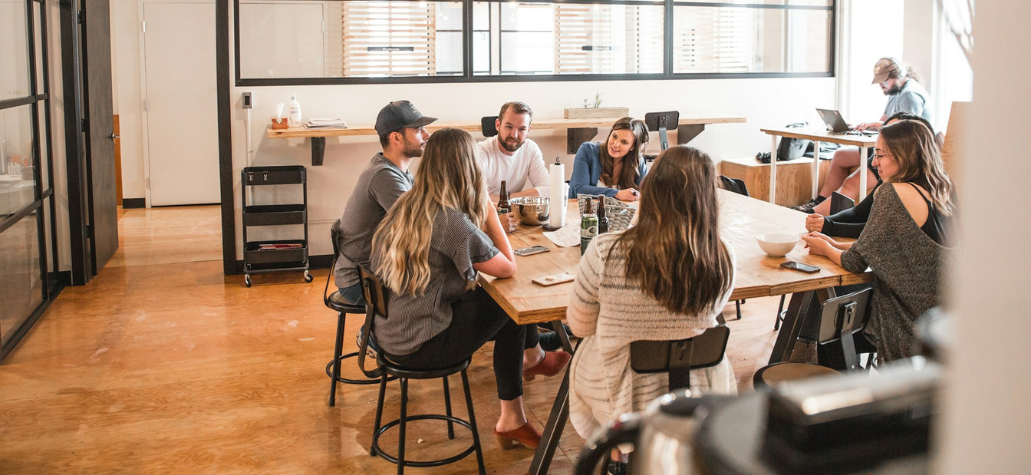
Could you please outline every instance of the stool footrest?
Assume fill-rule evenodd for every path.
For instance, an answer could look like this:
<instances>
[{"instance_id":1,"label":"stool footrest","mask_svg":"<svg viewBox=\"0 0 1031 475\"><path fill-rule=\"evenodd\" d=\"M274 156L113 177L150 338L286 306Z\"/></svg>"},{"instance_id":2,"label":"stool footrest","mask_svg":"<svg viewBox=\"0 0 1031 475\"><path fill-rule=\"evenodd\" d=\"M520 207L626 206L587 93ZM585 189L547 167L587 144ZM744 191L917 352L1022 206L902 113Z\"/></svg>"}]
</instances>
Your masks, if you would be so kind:
<instances>
[{"instance_id":1,"label":"stool footrest","mask_svg":"<svg viewBox=\"0 0 1031 475\"><path fill-rule=\"evenodd\" d=\"M414 461L406 459L403 465L414 467L434 467L446 465L455 462L464 458L471 454L475 451L475 445L470 443L470 446L458 454L444 459L425 461ZM397 464L399 460L395 457L386 453L379 447L378 442L379 437L387 430L400 424L400 419L396 419L383 425L373 436L371 447L373 453L392 463ZM456 417L434 414L425 414L406 417L406 423L421 420L439 420L449 422L460 425L468 429L472 432L472 427L469 422Z\"/></svg>"},{"instance_id":2,"label":"stool footrest","mask_svg":"<svg viewBox=\"0 0 1031 475\"><path fill-rule=\"evenodd\" d=\"M341 377L335 379L341 383L357 385L365 385L380 384L380 379L352 379ZM329 361L326 367L326 374L333 380L333 369L334 363L358 356L358 352L354 352L349 354L341 355L338 359ZM387 381L392 381L398 378L395 376L390 376Z\"/></svg>"}]
</instances>

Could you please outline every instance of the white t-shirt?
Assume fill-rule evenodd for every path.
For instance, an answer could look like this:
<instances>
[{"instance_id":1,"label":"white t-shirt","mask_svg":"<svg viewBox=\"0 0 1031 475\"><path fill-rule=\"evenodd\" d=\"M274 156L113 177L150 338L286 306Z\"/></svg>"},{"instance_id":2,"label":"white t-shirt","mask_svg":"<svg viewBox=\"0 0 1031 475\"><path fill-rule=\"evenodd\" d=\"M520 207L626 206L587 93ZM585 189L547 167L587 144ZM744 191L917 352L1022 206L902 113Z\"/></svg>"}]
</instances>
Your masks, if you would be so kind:
<instances>
[{"instance_id":1,"label":"white t-shirt","mask_svg":"<svg viewBox=\"0 0 1031 475\"><path fill-rule=\"evenodd\" d=\"M511 156L501 153L496 136L477 143L477 150L478 158L490 195L499 195L502 180L507 181L507 191L512 192L518 192L527 188L526 183L528 179L531 187L537 190L539 196L549 197L549 175L540 149L532 140L526 139L521 147Z\"/></svg>"}]
</instances>

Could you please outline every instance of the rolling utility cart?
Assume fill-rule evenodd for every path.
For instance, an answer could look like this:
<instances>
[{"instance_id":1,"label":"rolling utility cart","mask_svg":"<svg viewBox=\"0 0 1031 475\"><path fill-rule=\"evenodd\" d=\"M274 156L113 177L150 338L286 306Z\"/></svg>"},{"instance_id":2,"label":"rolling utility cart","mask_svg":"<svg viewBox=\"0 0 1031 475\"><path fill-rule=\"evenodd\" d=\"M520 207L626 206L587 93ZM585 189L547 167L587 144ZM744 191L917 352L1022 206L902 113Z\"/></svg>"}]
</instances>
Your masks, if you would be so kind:
<instances>
[{"instance_id":1,"label":"rolling utility cart","mask_svg":"<svg viewBox=\"0 0 1031 475\"><path fill-rule=\"evenodd\" d=\"M298 270L304 271L305 282L311 282L313 278L309 273L308 250L307 206L306 171L304 166L265 166L263 167L245 167L242 172L244 264L245 283L249 288L252 284L250 274L259 273ZM255 205L248 204L248 187L271 185L294 185L302 185L303 203L297 204ZM304 239L256 241L248 241L248 227L282 225L302 225Z\"/></svg>"}]
</instances>

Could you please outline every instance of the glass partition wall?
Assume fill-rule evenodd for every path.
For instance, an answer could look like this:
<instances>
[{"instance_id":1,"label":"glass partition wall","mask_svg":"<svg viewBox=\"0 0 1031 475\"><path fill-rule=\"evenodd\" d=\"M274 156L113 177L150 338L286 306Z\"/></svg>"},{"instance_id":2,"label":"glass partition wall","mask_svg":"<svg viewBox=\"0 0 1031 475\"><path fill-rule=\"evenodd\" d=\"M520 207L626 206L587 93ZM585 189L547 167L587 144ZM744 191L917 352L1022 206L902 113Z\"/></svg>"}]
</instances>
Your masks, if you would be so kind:
<instances>
[{"instance_id":1,"label":"glass partition wall","mask_svg":"<svg viewBox=\"0 0 1031 475\"><path fill-rule=\"evenodd\" d=\"M657 79L670 78L832 76L833 72L835 0L748 0L670 1L666 0L482 1L236 0L236 83L241 86L307 84L608 79Z\"/></svg>"},{"instance_id":2,"label":"glass partition wall","mask_svg":"<svg viewBox=\"0 0 1031 475\"><path fill-rule=\"evenodd\" d=\"M56 227L51 148L49 77L47 66L47 50L46 11L44 0L0 0L0 362L7 355L55 297L60 288L57 279L57 245L54 233Z\"/></svg>"}]
</instances>

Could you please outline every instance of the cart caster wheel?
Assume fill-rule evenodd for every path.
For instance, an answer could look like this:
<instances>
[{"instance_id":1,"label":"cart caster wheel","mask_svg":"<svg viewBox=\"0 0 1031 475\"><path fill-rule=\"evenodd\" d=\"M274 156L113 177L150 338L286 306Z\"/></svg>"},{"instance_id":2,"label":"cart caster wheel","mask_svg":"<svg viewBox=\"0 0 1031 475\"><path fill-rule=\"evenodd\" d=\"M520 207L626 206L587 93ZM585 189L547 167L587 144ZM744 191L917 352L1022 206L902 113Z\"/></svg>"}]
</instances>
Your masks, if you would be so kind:
<instances>
[{"instance_id":1,"label":"cart caster wheel","mask_svg":"<svg viewBox=\"0 0 1031 475\"><path fill-rule=\"evenodd\" d=\"M304 271L304 278L305 282L309 283L313 281L313 276L310 275L308 271Z\"/></svg>"},{"instance_id":2,"label":"cart caster wheel","mask_svg":"<svg viewBox=\"0 0 1031 475\"><path fill-rule=\"evenodd\" d=\"M252 282L250 277L249 275L245 275L245 283L246 287L250 287L252 286Z\"/></svg>"}]
</instances>

